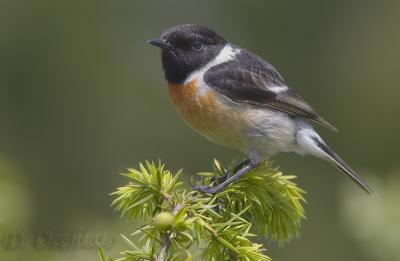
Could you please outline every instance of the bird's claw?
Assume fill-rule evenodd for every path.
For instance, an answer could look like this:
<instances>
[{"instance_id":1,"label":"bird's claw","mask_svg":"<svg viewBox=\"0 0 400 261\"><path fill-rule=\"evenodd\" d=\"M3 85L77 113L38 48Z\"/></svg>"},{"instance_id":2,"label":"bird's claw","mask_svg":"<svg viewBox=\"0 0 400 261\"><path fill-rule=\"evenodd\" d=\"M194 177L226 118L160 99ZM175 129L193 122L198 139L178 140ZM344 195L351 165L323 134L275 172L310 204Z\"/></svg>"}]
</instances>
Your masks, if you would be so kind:
<instances>
[{"instance_id":1,"label":"bird's claw","mask_svg":"<svg viewBox=\"0 0 400 261\"><path fill-rule=\"evenodd\" d=\"M215 187L210 186L206 186L198 185L193 187L193 190L195 190L205 193L213 195L217 193L218 193L218 192Z\"/></svg>"}]
</instances>

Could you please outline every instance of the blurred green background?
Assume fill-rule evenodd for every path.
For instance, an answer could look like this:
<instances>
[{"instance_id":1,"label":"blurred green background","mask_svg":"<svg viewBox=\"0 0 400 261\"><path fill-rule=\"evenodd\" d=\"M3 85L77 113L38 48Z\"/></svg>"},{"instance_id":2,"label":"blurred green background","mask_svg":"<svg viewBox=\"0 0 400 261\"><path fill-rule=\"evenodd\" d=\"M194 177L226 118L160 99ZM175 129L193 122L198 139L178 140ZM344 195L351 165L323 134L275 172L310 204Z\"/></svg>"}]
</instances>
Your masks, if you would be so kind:
<instances>
[{"instance_id":1,"label":"blurred green background","mask_svg":"<svg viewBox=\"0 0 400 261\"><path fill-rule=\"evenodd\" d=\"M126 181L119 173L145 159L165 161L172 170L184 168L187 176L196 171L210 170L212 158L217 158L226 163L242 157L239 153L210 143L187 127L175 112L169 101L160 62L159 51L147 45L146 40L157 37L166 28L175 24L196 23L211 27L232 42L255 52L276 66L288 83L341 131L336 133L317 127L333 148L376 187L379 197L370 199L328 164L318 159L290 154L275 156L273 160L284 172L297 175L299 184L307 191L307 219L303 224L302 236L281 248L267 242L268 254L276 260L343 260L400 260L400 203L399 119L400 75L400 0L378 1L287 1L144 1L122 0L106 1L0 0L0 260L98 260L95 245L87 243L76 246L61 240L68 234L70 239L85 235L92 239L103 235L109 243L106 252L114 255L125 247L118 236L120 232L127 234L134 230L134 225L119 218L109 205L112 199L108 194Z\"/></svg>"}]
</instances>

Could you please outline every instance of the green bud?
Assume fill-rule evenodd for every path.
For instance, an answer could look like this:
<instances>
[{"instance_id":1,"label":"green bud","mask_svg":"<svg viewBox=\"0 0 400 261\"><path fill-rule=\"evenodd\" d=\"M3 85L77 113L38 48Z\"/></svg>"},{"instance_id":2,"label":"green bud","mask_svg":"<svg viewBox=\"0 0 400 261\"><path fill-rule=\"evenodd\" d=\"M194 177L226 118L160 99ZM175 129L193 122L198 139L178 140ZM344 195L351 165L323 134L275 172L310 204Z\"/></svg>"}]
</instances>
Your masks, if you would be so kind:
<instances>
[{"instance_id":1,"label":"green bud","mask_svg":"<svg viewBox=\"0 0 400 261\"><path fill-rule=\"evenodd\" d=\"M160 231L165 231L171 228L173 224L174 216L170 213L166 212L162 212L153 217L153 224L157 230L158 229Z\"/></svg>"}]
</instances>

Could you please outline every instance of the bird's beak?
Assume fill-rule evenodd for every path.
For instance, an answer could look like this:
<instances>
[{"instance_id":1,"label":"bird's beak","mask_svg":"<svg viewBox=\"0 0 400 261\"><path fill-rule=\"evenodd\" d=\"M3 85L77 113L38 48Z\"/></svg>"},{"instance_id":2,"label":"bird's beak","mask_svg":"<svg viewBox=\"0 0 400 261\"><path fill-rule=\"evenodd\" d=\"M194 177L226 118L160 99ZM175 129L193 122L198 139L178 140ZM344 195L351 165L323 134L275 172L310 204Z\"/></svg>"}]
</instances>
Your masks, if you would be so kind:
<instances>
[{"instance_id":1,"label":"bird's beak","mask_svg":"<svg viewBox=\"0 0 400 261\"><path fill-rule=\"evenodd\" d=\"M167 41L163 39L155 39L147 41L147 43L160 48L165 49L170 49L171 47L171 46L168 41Z\"/></svg>"}]
</instances>

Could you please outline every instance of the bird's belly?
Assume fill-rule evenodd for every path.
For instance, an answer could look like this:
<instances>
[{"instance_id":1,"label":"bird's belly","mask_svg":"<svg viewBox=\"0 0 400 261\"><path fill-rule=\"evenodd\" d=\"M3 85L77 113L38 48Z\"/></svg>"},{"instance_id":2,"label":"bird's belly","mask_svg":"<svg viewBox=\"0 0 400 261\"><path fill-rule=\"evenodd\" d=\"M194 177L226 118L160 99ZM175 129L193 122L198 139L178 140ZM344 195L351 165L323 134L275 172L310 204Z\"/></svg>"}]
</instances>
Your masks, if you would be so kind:
<instances>
[{"instance_id":1,"label":"bird's belly","mask_svg":"<svg viewBox=\"0 0 400 261\"><path fill-rule=\"evenodd\" d=\"M251 149L256 149L266 154L274 154L280 151L286 151L289 144L294 143L294 124L286 114L241 103L236 103L210 89L204 90L199 94L197 82L193 81L188 84L182 85L169 85L169 94L173 103L186 122L194 129L211 141L225 146L241 150L246 153Z\"/></svg>"}]
</instances>

